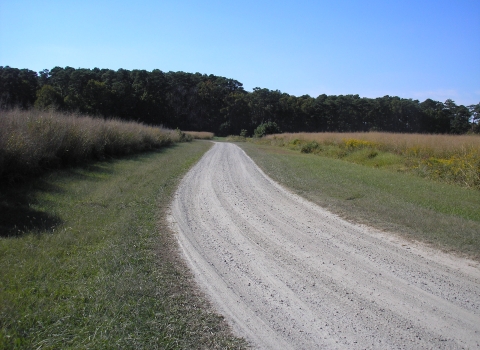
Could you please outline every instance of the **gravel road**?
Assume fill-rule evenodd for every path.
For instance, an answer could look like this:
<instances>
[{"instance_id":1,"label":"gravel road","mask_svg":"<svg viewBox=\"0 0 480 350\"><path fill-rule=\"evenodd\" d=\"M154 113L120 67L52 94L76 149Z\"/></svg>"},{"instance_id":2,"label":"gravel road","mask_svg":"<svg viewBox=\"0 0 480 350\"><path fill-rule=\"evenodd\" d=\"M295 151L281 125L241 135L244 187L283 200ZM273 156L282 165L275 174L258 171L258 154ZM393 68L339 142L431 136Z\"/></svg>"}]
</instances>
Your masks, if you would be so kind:
<instances>
[{"instance_id":1,"label":"gravel road","mask_svg":"<svg viewBox=\"0 0 480 350\"><path fill-rule=\"evenodd\" d=\"M361 349L366 348L389 349L480 349L480 269L478 263L453 257L426 247L368 227L350 223L288 191L265 175L238 146L226 143L216 143L182 180L171 207L171 221L183 253L198 282L219 312L224 315L236 334L249 340L255 349Z\"/></svg>"}]
</instances>

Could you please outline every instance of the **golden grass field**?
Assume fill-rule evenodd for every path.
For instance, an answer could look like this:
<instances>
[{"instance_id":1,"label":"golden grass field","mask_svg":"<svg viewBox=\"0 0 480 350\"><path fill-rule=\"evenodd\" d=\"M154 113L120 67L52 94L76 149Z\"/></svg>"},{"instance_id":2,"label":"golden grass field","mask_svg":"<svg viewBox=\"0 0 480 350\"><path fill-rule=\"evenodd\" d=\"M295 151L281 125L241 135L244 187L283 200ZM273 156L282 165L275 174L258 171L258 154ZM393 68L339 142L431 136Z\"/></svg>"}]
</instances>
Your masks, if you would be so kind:
<instances>
[{"instance_id":1,"label":"golden grass field","mask_svg":"<svg viewBox=\"0 0 480 350\"><path fill-rule=\"evenodd\" d=\"M377 167L387 166L398 170L414 172L428 178L459 184L463 186L480 189L480 135L436 135L369 132L367 133L291 133L271 135L266 136L263 141L274 145L287 147L300 150L305 153L314 153L347 160Z\"/></svg>"}]
</instances>

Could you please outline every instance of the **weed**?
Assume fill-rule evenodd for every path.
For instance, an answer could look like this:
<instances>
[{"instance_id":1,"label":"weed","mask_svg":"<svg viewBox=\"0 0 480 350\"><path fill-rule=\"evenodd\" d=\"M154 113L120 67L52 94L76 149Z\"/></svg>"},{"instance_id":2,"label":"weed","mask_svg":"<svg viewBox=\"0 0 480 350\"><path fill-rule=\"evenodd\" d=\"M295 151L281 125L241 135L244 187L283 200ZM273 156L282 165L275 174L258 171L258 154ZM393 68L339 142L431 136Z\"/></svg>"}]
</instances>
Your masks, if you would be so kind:
<instances>
[{"instance_id":1,"label":"weed","mask_svg":"<svg viewBox=\"0 0 480 350\"><path fill-rule=\"evenodd\" d=\"M375 158L378 154L378 152L374 150L370 150L367 156L370 159Z\"/></svg>"},{"instance_id":2,"label":"weed","mask_svg":"<svg viewBox=\"0 0 480 350\"><path fill-rule=\"evenodd\" d=\"M370 148L375 148L379 146L377 143L370 141L355 139L346 139L344 140L343 141L344 147L351 151L359 149Z\"/></svg>"}]
</instances>

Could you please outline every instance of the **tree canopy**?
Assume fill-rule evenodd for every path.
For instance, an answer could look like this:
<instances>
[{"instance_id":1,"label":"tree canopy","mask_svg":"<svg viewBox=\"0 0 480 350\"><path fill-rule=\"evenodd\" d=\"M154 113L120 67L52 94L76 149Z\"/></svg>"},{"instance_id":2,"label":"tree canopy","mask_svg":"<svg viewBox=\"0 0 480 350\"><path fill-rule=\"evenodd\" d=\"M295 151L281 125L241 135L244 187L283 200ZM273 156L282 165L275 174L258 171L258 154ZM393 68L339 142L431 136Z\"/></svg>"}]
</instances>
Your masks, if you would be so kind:
<instances>
[{"instance_id":1,"label":"tree canopy","mask_svg":"<svg viewBox=\"0 0 480 350\"><path fill-rule=\"evenodd\" d=\"M136 70L82 69L54 67L50 70L35 71L0 66L0 108L6 109L17 107L25 109L33 107L83 113L108 118L113 117L173 128L212 131L219 135L238 134L245 129L250 136L259 125L275 125L278 129L286 132L361 131L376 131L423 133L446 133L461 134L469 131L480 132L480 104L469 106L457 105L450 99L443 102L428 99L422 102L389 95L377 98L362 98L357 95L321 95L314 97L307 95L298 97L276 90L257 88L247 93L239 81L219 76L195 73Z\"/></svg>"}]
</instances>

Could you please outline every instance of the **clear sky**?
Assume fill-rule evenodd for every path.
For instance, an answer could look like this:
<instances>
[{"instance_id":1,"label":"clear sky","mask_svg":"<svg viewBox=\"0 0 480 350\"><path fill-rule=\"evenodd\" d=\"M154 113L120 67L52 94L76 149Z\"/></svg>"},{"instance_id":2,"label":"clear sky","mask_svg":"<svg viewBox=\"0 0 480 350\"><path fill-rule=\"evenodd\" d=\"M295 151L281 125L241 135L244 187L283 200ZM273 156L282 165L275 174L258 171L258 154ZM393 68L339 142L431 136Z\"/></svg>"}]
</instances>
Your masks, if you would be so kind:
<instances>
[{"instance_id":1,"label":"clear sky","mask_svg":"<svg viewBox=\"0 0 480 350\"><path fill-rule=\"evenodd\" d=\"M51 69L55 66L81 68L140 69L212 74L237 79L249 92L255 87L277 90L298 96L308 94L315 97L321 94L358 94L363 97L380 97L386 95L423 100L430 98L441 101L451 98L458 104L475 104L480 102L480 0L429 1L393 0L330 0L243 0L239 1L219 0L118 0L114 1L96 0L0 0L0 65L36 70Z\"/></svg>"}]
</instances>

